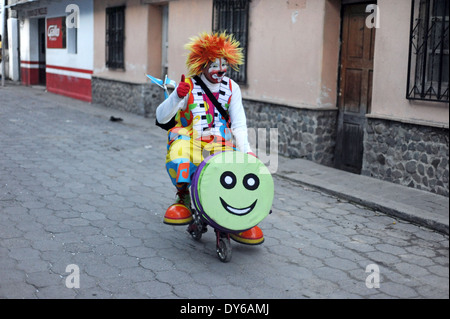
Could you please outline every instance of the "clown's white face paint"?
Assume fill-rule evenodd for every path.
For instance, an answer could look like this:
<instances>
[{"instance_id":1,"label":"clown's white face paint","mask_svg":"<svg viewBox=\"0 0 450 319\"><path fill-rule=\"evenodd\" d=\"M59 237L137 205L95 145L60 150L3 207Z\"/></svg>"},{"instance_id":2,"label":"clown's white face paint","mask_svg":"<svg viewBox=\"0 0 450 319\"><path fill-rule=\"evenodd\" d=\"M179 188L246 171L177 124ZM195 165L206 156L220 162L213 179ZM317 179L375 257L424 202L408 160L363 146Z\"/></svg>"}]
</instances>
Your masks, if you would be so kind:
<instances>
[{"instance_id":1,"label":"clown's white face paint","mask_svg":"<svg viewBox=\"0 0 450 319\"><path fill-rule=\"evenodd\" d=\"M228 68L228 64L226 60L222 58L217 58L214 62L210 62L203 70L203 73L208 80L212 83L220 83L222 80Z\"/></svg>"}]
</instances>

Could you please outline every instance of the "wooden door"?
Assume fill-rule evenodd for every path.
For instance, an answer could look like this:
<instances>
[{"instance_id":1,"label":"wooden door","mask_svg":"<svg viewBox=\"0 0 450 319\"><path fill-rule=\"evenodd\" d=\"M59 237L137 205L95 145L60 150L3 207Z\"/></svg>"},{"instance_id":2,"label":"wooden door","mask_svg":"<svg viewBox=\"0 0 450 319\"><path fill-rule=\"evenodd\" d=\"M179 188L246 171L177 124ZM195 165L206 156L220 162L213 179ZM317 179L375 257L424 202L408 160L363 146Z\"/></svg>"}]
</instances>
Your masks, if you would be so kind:
<instances>
[{"instance_id":1,"label":"wooden door","mask_svg":"<svg viewBox=\"0 0 450 319\"><path fill-rule=\"evenodd\" d=\"M375 32L376 28L370 28L366 26L366 19L369 14L365 12L368 3L363 5L348 5L344 7L343 12L340 74L339 83L339 93L338 104L339 112L338 119L335 161L336 168L359 174L361 173L363 150L363 144L364 128L366 121L365 115L370 112L372 89L373 63Z\"/></svg>"}]
</instances>

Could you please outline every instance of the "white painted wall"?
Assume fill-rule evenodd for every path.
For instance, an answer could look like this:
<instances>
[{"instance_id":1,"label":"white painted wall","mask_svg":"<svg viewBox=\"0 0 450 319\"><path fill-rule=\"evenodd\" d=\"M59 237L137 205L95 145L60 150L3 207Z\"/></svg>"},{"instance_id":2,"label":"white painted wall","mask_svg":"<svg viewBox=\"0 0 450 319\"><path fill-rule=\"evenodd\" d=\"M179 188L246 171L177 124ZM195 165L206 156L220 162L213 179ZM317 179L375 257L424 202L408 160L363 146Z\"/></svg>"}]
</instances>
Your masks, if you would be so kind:
<instances>
[{"instance_id":1,"label":"white painted wall","mask_svg":"<svg viewBox=\"0 0 450 319\"><path fill-rule=\"evenodd\" d=\"M76 54L69 53L66 45L65 49L46 49L46 64L51 65L68 67L80 69L93 70L93 55L94 47L93 24L93 1L91 0L76 1L72 0L63 0L60 2L53 2L47 5L48 11L46 18L60 17L69 15L65 11L67 6L70 4L78 4L80 11L80 18L77 32L78 40L78 49ZM67 39L67 43L69 43L70 39Z\"/></svg>"},{"instance_id":2,"label":"white painted wall","mask_svg":"<svg viewBox=\"0 0 450 319\"><path fill-rule=\"evenodd\" d=\"M80 11L80 18L77 31L78 47L77 54L69 53L68 45L63 49L46 48L46 64L50 65L89 70L93 70L93 52L94 48L93 44L94 40L93 33L93 0L78 1L70 0L61 0L63 1L50 3L46 2L36 4L33 8L38 8L47 7L47 14L44 18L49 18L67 16L66 7L70 4L78 4ZM38 61L39 57L38 54L39 50L38 45L38 19L45 16L25 17L20 24L20 59L23 61ZM71 41L67 38L67 44Z\"/></svg>"},{"instance_id":3,"label":"white painted wall","mask_svg":"<svg viewBox=\"0 0 450 319\"><path fill-rule=\"evenodd\" d=\"M9 61L9 78L14 81L19 81L20 77L20 72L19 49L19 36L18 19L11 18L7 20L8 36Z\"/></svg>"},{"instance_id":4,"label":"white painted wall","mask_svg":"<svg viewBox=\"0 0 450 319\"><path fill-rule=\"evenodd\" d=\"M25 19L19 24L20 34L20 59L23 61L38 61L38 19Z\"/></svg>"}]
</instances>

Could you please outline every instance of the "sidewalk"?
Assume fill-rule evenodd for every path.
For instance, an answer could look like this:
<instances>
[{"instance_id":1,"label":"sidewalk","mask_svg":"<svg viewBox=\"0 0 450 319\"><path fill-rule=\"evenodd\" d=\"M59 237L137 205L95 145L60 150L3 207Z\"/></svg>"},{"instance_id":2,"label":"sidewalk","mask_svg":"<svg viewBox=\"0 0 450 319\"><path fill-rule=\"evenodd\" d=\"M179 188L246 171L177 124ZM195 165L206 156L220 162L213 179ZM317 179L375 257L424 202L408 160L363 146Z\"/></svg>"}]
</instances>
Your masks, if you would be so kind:
<instances>
[{"instance_id":1,"label":"sidewalk","mask_svg":"<svg viewBox=\"0 0 450 319\"><path fill-rule=\"evenodd\" d=\"M427 227L445 234L449 235L449 198L447 197L373 178L354 174L317 164L308 160L298 159L289 159L279 156L278 170L275 175L322 191L404 220Z\"/></svg>"}]
</instances>

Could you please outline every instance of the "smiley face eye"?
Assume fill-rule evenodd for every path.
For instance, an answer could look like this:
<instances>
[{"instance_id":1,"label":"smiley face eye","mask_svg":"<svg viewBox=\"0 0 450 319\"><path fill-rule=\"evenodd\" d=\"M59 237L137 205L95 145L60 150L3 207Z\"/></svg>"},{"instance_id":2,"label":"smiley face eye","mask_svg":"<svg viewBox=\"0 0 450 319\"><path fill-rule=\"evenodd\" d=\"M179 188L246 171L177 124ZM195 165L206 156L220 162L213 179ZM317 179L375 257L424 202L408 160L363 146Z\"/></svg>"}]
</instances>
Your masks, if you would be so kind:
<instances>
[{"instance_id":1,"label":"smiley face eye","mask_svg":"<svg viewBox=\"0 0 450 319\"><path fill-rule=\"evenodd\" d=\"M259 178L254 174L246 174L243 180L243 184L245 188L252 191L257 189L259 186L259 182L260 184Z\"/></svg>"},{"instance_id":2,"label":"smiley face eye","mask_svg":"<svg viewBox=\"0 0 450 319\"><path fill-rule=\"evenodd\" d=\"M232 172L228 171L227 171L223 173L220 178L221 185L226 189L232 189L236 184L236 177Z\"/></svg>"}]
</instances>

